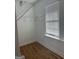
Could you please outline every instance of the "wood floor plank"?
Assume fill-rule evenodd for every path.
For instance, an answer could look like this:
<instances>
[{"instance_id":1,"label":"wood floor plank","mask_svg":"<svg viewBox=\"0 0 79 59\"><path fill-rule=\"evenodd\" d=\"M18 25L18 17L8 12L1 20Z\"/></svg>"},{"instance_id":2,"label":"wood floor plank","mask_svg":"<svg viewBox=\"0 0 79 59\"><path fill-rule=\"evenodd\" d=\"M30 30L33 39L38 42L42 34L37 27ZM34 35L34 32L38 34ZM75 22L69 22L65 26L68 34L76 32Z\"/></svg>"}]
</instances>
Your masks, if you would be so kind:
<instances>
[{"instance_id":1,"label":"wood floor plank","mask_svg":"<svg viewBox=\"0 0 79 59\"><path fill-rule=\"evenodd\" d=\"M25 56L25 59L65 59L63 58L49 50L50 49L45 48L44 46L37 42L36 42L23 46L20 47L21 54Z\"/></svg>"}]
</instances>

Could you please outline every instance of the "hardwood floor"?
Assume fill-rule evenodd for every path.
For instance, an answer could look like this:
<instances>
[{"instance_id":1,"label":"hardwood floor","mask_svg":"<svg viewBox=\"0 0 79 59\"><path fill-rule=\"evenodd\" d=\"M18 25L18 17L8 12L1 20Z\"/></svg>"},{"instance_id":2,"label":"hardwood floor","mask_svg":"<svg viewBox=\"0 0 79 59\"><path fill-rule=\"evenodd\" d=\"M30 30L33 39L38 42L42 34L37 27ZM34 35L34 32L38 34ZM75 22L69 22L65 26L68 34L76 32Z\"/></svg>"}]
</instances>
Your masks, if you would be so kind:
<instances>
[{"instance_id":1,"label":"hardwood floor","mask_svg":"<svg viewBox=\"0 0 79 59\"><path fill-rule=\"evenodd\" d=\"M63 58L56 54L51 51L43 46L37 42L32 43L21 47L20 48L21 54L25 56L25 59L63 59Z\"/></svg>"}]
</instances>

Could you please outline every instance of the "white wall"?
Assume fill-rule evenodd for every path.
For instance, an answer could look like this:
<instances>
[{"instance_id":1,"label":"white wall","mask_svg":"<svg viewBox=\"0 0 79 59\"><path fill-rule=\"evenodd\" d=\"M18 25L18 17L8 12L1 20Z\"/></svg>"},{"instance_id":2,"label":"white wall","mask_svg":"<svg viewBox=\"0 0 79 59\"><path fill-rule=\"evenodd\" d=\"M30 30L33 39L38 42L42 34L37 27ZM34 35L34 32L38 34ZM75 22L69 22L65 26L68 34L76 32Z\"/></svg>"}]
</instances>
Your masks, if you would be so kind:
<instances>
[{"instance_id":1,"label":"white wall","mask_svg":"<svg viewBox=\"0 0 79 59\"><path fill-rule=\"evenodd\" d=\"M54 39L44 36L45 32L46 32L45 29L46 25L45 27L45 7L49 5L50 4L54 3L56 1L54 0L40 0L36 5L34 9L35 9L35 16L36 14L35 18L36 22L35 21L36 27L35 25L37 34L36 35L38 36L36 36L38 40L37 41L52 51L53 51L62 56L63 58L64 50L64 42Z\"/></svg>"},{"instance_id":2,"label":"white wall","mask_svg":"<svg viewBox=\"0 0 79 59\"><path fill-rule=\"evenodd\" d=\"M18 30L18 34L19 46L21 46L32 42L36 41L34 38L34 25L35 27L34 22L34 15L33 8L31 8L22 18L17 21ZM21 0L18 0L16 3L16 8L17 18L25 12L31 5L27 3L26 3L21 7L20 7L18 2Z\"/></svg>"},{"instance_id":3,"label":"white wall","mask_svg":"<svg viewBox=\"0 0 79 59\"><path fill-rule=\"evenodd\" d=\"M55 0L39 0L35 6L29 10L29 12L24 15L17 23L18 27L18 32L19 44L20 46L23 45L36 41L37 41L52 51L56 52L57 53L62 56L63 56L64 50L64 42L54 39L44 36L45 32L46 32L45 29L46 25L45 27L45 7L49 5L50 4L55 2ZM32 17L36 16L35 17L35 18Z\"/></svg>"},{"instance_id":4,"label":"white wall","mask_svg":"<svg viewBox=\"0 0 79 59\"><path fill-rule=\"evenodd\" d=\"M20 6L20 2L21 0L16 0L15 0L16 4L16 15L18 19L26 10L32 6L32 5L27 2L27 1L22 0L22 1L23 1L22 6Z\"/></svg>"}]
</instances>

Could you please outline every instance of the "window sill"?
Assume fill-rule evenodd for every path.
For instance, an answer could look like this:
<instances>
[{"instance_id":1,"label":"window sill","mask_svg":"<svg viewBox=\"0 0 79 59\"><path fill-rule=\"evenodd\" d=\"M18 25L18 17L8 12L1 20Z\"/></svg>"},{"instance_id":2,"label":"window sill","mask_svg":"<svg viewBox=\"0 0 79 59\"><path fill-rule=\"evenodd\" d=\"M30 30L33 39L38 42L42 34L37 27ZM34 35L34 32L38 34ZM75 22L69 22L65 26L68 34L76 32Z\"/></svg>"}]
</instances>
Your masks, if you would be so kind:
<instances>
[{"instance_id":1,"label":"window sill","mask_svg":"<svg viewBox=\"0 0 79 59\"><path fill-rule=\"evenodd\" d=\"M59 40L64 42L65 41L60 39L60 38L47 34L44 35L47 37L49 37L54 39Z\"/></svg>"}]
</instances>

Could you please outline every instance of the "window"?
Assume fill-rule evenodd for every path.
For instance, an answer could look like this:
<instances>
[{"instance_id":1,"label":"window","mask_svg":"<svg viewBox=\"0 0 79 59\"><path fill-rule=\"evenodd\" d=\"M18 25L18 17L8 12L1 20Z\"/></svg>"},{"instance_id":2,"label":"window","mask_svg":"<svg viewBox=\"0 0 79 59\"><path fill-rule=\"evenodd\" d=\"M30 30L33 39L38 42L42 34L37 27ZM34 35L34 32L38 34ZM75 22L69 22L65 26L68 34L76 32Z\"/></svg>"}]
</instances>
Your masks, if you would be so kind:
<instances>
[{"instance_id":1,"label":"window","mask_svg":"<svg viewBox=\"0 0 79 59\"><path fill-rule=\"evenodd\" d=\"M60 3L57 2L53 4L48 6L46 9L46 36L49 36L54 38L59 39L59 5L58 4Z\"/></svg>"}]
</instances>

